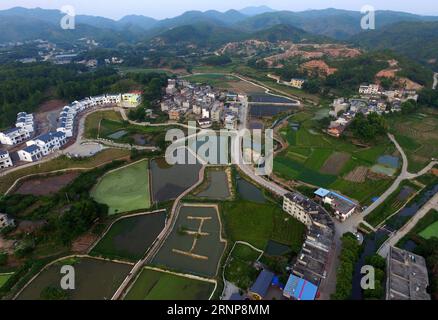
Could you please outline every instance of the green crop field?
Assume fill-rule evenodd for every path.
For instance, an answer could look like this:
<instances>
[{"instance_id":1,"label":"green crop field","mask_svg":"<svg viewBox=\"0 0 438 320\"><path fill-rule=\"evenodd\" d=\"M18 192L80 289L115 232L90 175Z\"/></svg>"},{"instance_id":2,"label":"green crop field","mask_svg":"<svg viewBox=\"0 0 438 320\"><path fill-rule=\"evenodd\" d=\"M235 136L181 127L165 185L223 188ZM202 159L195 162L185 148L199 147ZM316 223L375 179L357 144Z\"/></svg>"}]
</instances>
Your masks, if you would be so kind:
<instances>
[{"instance_id":1,"label":"green crop field","mask_svg":"<svg viewBox=\"0 0 438 320\"><path fill-rule=\"evenodd\" d=\"M434 237L437 237L438 239L438 221L428 227L420 233L420 236L426 239L430 239Z\"/></svg>"},{"instance_id":2,"label":"green crop field","mask_svg":"<svg viewBox=\"0 0 438 320\"><path fill-rule=\"evenodd\" d=\"M103 177L93 189L91 193L92 197L98 202L108 205L109 209L109 215L149 208L151 206L149 182L149 173L147 161L141 161L136 163L109 173Z\"/></svg>"},{"instance_id":3,"label":"green crop field","mask_svg":"<svg viewBox=\"0 0 438 320\"><path fill-rule=\"evenodd\" d=\"M12 273L7 273L9 274L0 274L0 288L5 284L12 275Z\"/></svg>"},{"instance_id":4,"label":"green crop field","mask_svg":"<svg viewBox=\"0 0 438 320\"><path fill-rule=\"evenodd\" d=\"M212 283L167 273L148 269L144 269L125 298L125 300L205 300L209 299L214 289L215 285Z\"/></svg>"},{"instance_id":5,"label":"green crop field","mask_svg":"<svg viewBox=\"0 0 438 320\"><path fill-rule=\"evenodd\" d=\"M247 242L259 249L264 250L270 240L274 240L278 242L289 246L295 250L301 247L304 238L305 226L301 223L283 212L281 208L271 203L256 203L242 200L234 202L227 202L222 205L222 211L225 223L224 224L228 239L235 241L242 241Z\"/></svg>"},{"instance_id":6,"label":"green crop field","mask_svg":"<svg viewBox=\"0 0 438 320\"><path fill-rule=\"evenodd\" d=\"M391 182L391 180L375 180L365 177L364 181L350 181L345 178L358 167L370 168L377 164L379 156L393 154L395 148L388 139L384 138L370 147L366 148L356 146L345 138L334 138L322 132L315 117L321 111L310 109L296 114L291 117L287 126L280 129L280 135L288 142L289 146L286 150L277 155L274 160L274 172L277 176L286 180L296 180L319 187L323 187L338 191L359 201L364 205L369 205L372 198L380 195ZM296 122L300 126L297 132L289 125ZM333 160L342 155L341 162Z\"/></svg>"},{"instance_id":7,"label":"green crop field","mask_svg":"<svg viewBox=\"0 0 438 320\"><path fill-rule=\"evenodd\" d=\"M418 172L431 162L431 158L438 158L438 113L433 109L422 108L419 112L409 115L404 115L399 117L391 118L389 122L390 124L390 129L394 134L398 142L402 147L406 153L409 161L409 170L412 172Z\"/></svg>"}]
</instances>

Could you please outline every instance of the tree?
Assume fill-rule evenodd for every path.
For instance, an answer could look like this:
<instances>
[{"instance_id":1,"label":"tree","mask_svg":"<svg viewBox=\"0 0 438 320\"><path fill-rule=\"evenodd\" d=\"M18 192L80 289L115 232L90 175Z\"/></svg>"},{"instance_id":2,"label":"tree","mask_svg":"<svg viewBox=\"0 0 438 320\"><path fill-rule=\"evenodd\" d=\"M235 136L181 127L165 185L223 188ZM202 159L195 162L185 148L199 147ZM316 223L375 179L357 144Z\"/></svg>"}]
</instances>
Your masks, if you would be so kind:
<instances>
[{"instance_id":1,"label":"tree","mask_svg":"<svg viewBox=\"0 0 438 320\"><path fill-rule=\"evenodd\" d=\"M410 114L414 113L417 109L417 103L413 100L409 100L401 104L402 115L403 114Z\"/></svg>"},{"instance_id":2,"label":"tree","mask_svg":"<svg viewBox=\"0 0 438 320\"><path fill-rule=\"evenodd\" d=\"M6 253L0 253L0 266L3 266L7 264L8 256Z\"/></svg>"},{"instance_id":3,"label":"tree","mask_svg":"<svg viewBox=\"0 0 438 320\"><path fill-rule=\"evenodd\" d=\"M66 290L63 290L59 288L52 287L48 287L44 289L43 290L40 296L42 300L56 300L54 301L61 300L68 300L69 296L69 295Z\"/></svg>"}]
</instances>

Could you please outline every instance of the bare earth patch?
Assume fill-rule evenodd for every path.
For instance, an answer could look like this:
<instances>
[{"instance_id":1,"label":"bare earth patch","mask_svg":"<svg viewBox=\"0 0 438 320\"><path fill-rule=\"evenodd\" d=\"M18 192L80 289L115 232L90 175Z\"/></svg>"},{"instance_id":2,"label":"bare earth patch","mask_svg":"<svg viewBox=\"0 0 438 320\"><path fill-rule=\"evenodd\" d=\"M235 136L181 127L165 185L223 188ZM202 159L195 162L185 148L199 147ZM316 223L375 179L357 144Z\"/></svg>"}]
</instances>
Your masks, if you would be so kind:
<instances>
[{"instance_id":1,"label":"bare earth patch","mask_svg":"<svg viewBox=\"0 0 438 320\"><path fill-rule=\"evenodd\" d=\"M76 178L79 174L79 172L69 172L64 174L56 176L37 178L26 181L13 193L19 194L40 196L52 194L57 192L61 189L66 186Z\"/></svg>"},{"instance_id":2,"label":"bare earth patch","mask_svg":"<svg viewBox=\"0 0 438 320\"><path fill-rule=\"evenodd\" d=\"M356 168L348 174L345 178L345 180L352 182L359 183L364 183L366 180L368 173L369 169L366 167L361 166Z\"/></svg>"},{"instance_id":3,"label":"bare earth patch","mask_svg":"<svg viewBox=\"0 0 438 320\"><path fill-rule=\"evenodd\" d=\"M90 248L95 242L98 238L98 236L91 234L86 234L76 239L72 244L72 251L75 253L87 253Z\"/></svg>"},{"instance_id":4,"label":"bare earth patch","mask_svg":"<svg viewBox=\"0 0 438 320\"><path fill-rule=\"evenodd\" d=\"M351 156L351 155L346 153L336 152L331 155L326 161L320 171L324 174L334 175L338 175L341 171L345 164L350 160Z\"/></svg>"}]
</instances>

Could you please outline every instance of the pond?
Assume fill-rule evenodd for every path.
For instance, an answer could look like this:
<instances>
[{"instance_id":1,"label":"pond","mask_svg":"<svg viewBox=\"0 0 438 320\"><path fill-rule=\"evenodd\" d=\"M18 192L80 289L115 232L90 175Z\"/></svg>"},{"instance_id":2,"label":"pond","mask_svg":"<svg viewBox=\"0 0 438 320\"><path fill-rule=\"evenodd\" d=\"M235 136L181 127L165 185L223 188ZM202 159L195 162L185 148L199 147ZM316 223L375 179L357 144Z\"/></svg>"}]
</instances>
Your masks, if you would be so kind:
<instances>
[{"instance_id":1,"label":"pond","mask_svg":"<svg viewBox=\"0 0 438 320\"><path fill-rule=\"evenodd\" d=\"M242 178L238 176L237 179L237 190L240 196L245 200L258 203L266 203L266 200L262 191L254 185Z\"/></svg>"},{"instance_id":2,"label":"pond","mask_svg":"<svg viewBox=\"0 0 438 320\"><path fill-rule=\"evenodd\" d=\"M385 227L391 231L395 231L399 229L419 211L438 191L438 184L425 191L418 202L411 204L403 209L397 214L388 221Z\"/></svg>"},{"instance_id":3,"label":"pond","mask_svg":"<svg viewBox=\"0 0 438 320\"><path fill-rule=\"evenodd\" d=\"M267 94L252 94L249 99L250 99L250 102L265 103L296 103L296 101L288 98L284 97L275 96Z\"/></svg>"},{"instance_id":4,"label":"pond","mask_svg":"<svg viewBox=\"0 0 438 320\"><path fill-rule=\"evenodd\" d=\"M151 161L150 171L151 169L151 179L153 202L163 202L175 199L186 190L197 182L199 177L199 172L202 166L199 164L192 164L168 166L164 158L159 158L161 159Z\"/></svg>"},{"instance_id":5,"label":"pond","mask_svg":"<svg viewBox=\"0 0 438 320\"><path fill-rule=\"evenodd\" d=\"M250 116L255 117L261 118L264 117L272 117L277 115L281 113L288 112L293 110L297 110L296 106L289 105L291 106L285 105L274 105L266 104L264 105L251 105L250 108Z\"/></svg>"},{"instance_id":6,"label":"pond","mask_svg":"<svg viewBox=\"0 0 438 320\"><path fill-rule=\"evenodd\" d=\"M231 194L230 193L228 181L228 177L226 172L222 170L220 171L214 170L216 171L211 171L207 173L208 185L206 189L198 194L196 195L201 198L216 199L223 200L229 198Z\"/></svg>"}]
</instances>

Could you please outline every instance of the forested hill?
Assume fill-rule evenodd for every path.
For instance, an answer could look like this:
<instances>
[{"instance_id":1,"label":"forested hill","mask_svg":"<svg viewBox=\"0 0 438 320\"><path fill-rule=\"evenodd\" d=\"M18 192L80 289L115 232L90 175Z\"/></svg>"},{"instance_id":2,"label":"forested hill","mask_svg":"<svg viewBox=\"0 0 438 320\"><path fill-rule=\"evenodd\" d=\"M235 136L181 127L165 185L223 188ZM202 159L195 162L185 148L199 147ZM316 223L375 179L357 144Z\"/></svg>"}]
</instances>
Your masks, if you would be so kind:
<instances>
[{"instance_id":1,"label":"forested hill","mask_svg":"<svg viewBox=\"0 0 438 320\"><path fill-rule=\"evenodd\" d=\"M351 42L371 50L391 49L397 53L407 56L424 64L428 64L438 71L438 21L433 22L402 22L371 31L361 33L351 38Z\"/></svg>"}]
</instances>

